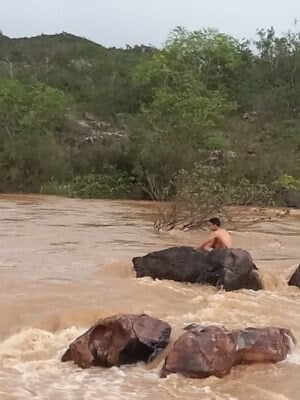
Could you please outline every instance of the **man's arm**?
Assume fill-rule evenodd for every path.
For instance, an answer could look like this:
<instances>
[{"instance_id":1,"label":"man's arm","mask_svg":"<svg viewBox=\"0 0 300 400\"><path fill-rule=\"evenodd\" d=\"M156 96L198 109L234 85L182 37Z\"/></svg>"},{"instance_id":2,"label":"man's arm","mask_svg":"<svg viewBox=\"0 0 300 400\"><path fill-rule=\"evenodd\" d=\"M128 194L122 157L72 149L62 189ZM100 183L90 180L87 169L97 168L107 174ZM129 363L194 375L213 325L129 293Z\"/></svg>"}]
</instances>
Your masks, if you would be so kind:
<instances>
[{"instance_id":1,"label":"man's arm","mask_svg":"<svg viewBox=\"0 0 300 400\"><path fill-rule=\"evenodd\" d=\"M206 241L201 244L198 248L201 249L201 250L210 245L212 245L216 237L216 236L215 232L212 232L208 237Z\"/></svg>"}]
</instances>

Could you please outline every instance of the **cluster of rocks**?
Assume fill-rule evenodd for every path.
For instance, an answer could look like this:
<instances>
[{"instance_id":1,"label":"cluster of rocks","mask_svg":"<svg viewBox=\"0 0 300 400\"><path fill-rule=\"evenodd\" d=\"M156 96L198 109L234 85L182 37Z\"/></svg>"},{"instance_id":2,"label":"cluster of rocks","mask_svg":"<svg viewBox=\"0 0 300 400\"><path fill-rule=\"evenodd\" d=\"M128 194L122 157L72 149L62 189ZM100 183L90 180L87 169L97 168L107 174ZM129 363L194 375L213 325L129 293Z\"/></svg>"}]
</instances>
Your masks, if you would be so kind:
<instances>
[{"instance_id":1,"label":"cluster of rocks","mask_svg":"<svg viewBox=\"0 0 300 400\"><path fill-rule=\"evenodd\" d=\"M265 363L275 363L285 359L295 339L292 333L286 329L271 327L260 329L252 328L230 331L223 327L213 326L203 327L195 325L185 327L186 331L169 347L160 376L165 377L169 374L178 373L191 378L205 378L212 375L222 377L230 373L232 367L240 364ZM168 323L144 314L140 315L119 315L99 320L96 324L81 336L72 342L62 358L62 362L73 361L81 368L88 368L92 366L100 366L106 368L141 362L148 363L170 344L171 327Z\"/></svg>"},{"instance_id":2,"label":"cluster of rocks","mask_svg":"<svg viewBox=\"0 0 300 400\"><path fill-rule=\"evenodd\" d=\"M290 350L291 342L295 343L295 339L292 333L286 329L270 327L260 329L256 328L248 328L244 330L240 330L228 331L225 327L211 326L206 327L196 326L187 327L188 331L181 336L174 344L166 358L162 371L161 376L164 377L172 373L178 373L191 378L206 378L213 375L220 378L230 373L232 367L243 364L264 363L275 363L284 360Z\"/></svg>"},{"instance_id":3,"label":"cluster of rocks","mask_svg":"<svg viewBox=\"0 0 300 400\"><path fill-rule=\"evenodd\" d=\"M81 368L88 368L92 366L100 366L106 368L141 362L149 363L166 348L166 355L160 376L165 377L169 374L178 373L191 378L206 378L210 376L225 377L235 365L258 363L274 363L284 360L296 340L290 330L276 327L251 328L230 331L222 326L202 326L195 324L186 327L183 334L171 344L171 326L166 322L144 314L130 315L124 314L101 319L85 333L72 342L62 358L62 362L73 361ZM263 288L257 269L249 253L240 249L220 249L207 252L196 250L190 247L175 247L151 253L143 257L133 258L134 269L138 278L148 276L154 279L170 279L176 281L212 285L229 291L241 289L259 290ZM287 284L300 287L300 264Z\"/></svg>"}]
</instances>

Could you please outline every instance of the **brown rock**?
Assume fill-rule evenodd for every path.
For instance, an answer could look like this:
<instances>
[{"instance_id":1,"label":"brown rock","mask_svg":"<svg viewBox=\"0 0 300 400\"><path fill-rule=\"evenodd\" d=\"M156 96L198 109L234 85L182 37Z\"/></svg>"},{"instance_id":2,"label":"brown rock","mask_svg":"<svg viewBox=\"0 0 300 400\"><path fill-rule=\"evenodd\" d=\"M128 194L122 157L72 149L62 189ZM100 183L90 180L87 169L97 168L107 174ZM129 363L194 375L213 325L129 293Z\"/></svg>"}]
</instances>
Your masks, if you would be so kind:
<instances>
[{"instance_id":1,"label":"brown rock","mask_svg":"<svg viewBox=\"0 0 300 400\"><path fill-rule=\"evenodd\" d=\"M96 366L109 367L135 363L141 361L147 362L154 358L156 354L166 347L169 342L171 331L171 327L165 322L151 317L145 314L139 315L119 315L99 320L94 326L70 344L69 348L62 357L62 362L73 360L77 365L83 368L88 368L92 366Z\"/></svg>"},{"instance_id":2,"label":"brown rock","mask_svg":"<svg viewBox=\"0 0 300 400\"><path fill-rule=\"evenodd\" d=\"M203 329L192 329L182 335L175 343L166 359L163 367L161 376L164 377L171 373L178 373L191 378L206 378L212 375L219 377L223 377L229 373L234 362L235 345L228 331L223 327L210 326Z\"/></svg>"},{"instance_id":3,"label":"brown rock","mask_svg":"<svg viewBox=\"0 0 300 400\"><path fill-rule=\"evenodd\" d=\"M283 360L286 358L291 346L291 343L296 341L291 331L287 329L271 327L270 327L260 329L254 328L248 328L244 330L237 330L232 332L231 334L236 345L235 364L267 363L275 363Z\"/></svg>"},{"instance_id":4,"label":"brown rock","mask_svg":"<svg viewBox=\"0 0 300 400\"><path fill-rule=\"evenodd\" d=\"M191 378L205 378L213 375L218 377L222 377L230 373L232 366L240 364L248 364L258 362L277 362L285 359L291 346L291 341L295 341L295 339L290 331L285 329L269 327L261 329L251 328L243 330L236 330L232 332L223 327L210 326L205 328L191 326L174 344L165 361L162 371L161 376L164 377L171 373L178 373Z\"/></svg>"}]
</instances>

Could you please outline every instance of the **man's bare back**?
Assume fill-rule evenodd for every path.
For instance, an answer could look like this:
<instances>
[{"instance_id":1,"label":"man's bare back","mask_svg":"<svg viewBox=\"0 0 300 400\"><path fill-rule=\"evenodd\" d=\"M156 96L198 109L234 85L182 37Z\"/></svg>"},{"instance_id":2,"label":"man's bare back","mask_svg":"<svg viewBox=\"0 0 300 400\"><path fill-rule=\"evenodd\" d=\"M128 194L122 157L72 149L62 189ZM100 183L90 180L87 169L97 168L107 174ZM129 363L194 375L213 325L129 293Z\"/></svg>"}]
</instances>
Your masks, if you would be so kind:
<instances>
[{"instance_id":1,"label":"man's bare back","mask_svg":"<svg viewBox=\"0 0 300 400\"><path fill-rule=\"evenodd\" d=\"M229 233L224 229L220 227L221 224L218 218L213 218L209 221L209 225L211 232L205 242L201 244L199 248L203 250L210 251L217 248L231 248L232 246L232 239Z\"/></svg>"}]
</instances>

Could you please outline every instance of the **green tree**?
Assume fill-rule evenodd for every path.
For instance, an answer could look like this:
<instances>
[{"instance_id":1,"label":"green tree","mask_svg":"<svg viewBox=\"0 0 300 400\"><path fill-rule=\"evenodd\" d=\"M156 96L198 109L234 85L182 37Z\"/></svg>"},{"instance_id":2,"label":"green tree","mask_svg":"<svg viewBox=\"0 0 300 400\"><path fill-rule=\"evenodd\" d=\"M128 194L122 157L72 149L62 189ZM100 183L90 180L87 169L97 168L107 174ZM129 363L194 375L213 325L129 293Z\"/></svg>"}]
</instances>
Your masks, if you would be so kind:
<instances>
[{"instance_id":1,"label":"green tree","mask_svg":"<svg viewBox=\"0 0 300 400\"><path fill-rule=\"evenodd\" d=\"M39 190L41 183L50 178L54 174L64 173L60 169L66 156L58 144L57 136L63 124L67 103L64 94L57 90L40 84L35 86L25 85L17 81L0 81L0 162L2 174L1 185L2 189L19 190Z\"/></svg>"},{"instance_id":2,"label":"green tree","mask_svg":"<svg viewBox=\"0 0 300 400\"><path fill-rule=\"evenodd\" d=\"M154 55L151 60L139 66L135 77L152 89L152 99L144 104L142 111L147 120L152 128L164 135L170 136L170 140L190 141L198 146L204 145L208 135L215 128L221 124L225 116L237 109L237 103L235 99L235 94L237 90L237 78L244 63L243 56L243 50L238 42L230 37L211 30L194 32L190 32L178 27L170 36L162 52Z\"/></svg>"}]
</instances>

